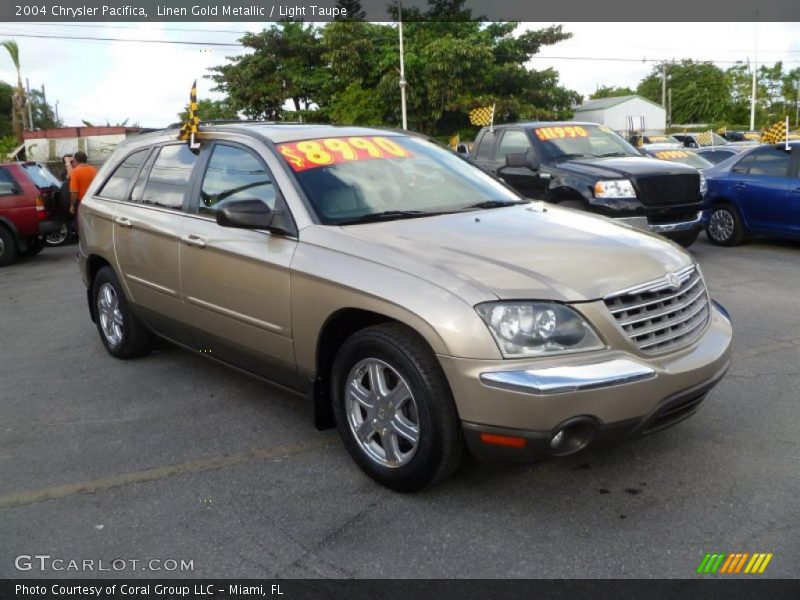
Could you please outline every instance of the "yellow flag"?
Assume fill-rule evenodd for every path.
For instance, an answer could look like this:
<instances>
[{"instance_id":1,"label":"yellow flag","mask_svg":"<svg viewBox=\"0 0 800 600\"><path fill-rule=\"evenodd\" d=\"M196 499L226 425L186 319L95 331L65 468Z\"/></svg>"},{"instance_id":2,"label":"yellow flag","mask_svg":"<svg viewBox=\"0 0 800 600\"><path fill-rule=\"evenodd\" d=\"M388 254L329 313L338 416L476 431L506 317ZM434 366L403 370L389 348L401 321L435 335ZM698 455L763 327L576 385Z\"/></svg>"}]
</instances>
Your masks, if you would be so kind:
<instances>
[{"instance_id":1,"label":"yellow flag","mask_svg":"<svg viewBox=\"0 0 800 600\"><path fill-rule=\"evenodd\" d=\"M762 143L773 144L786 141L786 120L780 120L771 126L765 129L761 137Z\"/></svg>"},{"instance_id":2,"label":"yellow flag","mask_svg":"<svg viewBox=\"0 0 800 600\"><path fill-rule=\"evenodd\" d=\"M187 120L181 128L178 139L191 142L192 134L198 133L199 120L197 100L196 79L193 83L190 93L190 98L188 116Z\"/></svg>"},{"instance_id":3,"label":"yellow flag","mask_svg":"<svg viewBox=\"0 0 800 600\"><path fill-rule=\"evenodd\" d=\"M479 126L485 126L493 124L495 105L476 108L470 111L469 116L471 124Z\"/></svg>"},{"instance_id":4,"label":"yellow flag","mask_svg":"<svg viewBox=\"0 0 800 600\"><path fill-rule=\"evenodd\" d=\"M696 139L698 146L709 146L713 145L713 136L711 130L706 132L702 132L697 134Z\"/></svg>"},{"instance_id":5,"label":"yellow flag","mask_svg":"<svg viewBox=\"0 0 800 600\"><path fill-rule=\"evenodd\" d=\"M460 137L457 133L449 139L449 145L451 149L455 150L460 142Z\"/></svg>"}]
</instances>

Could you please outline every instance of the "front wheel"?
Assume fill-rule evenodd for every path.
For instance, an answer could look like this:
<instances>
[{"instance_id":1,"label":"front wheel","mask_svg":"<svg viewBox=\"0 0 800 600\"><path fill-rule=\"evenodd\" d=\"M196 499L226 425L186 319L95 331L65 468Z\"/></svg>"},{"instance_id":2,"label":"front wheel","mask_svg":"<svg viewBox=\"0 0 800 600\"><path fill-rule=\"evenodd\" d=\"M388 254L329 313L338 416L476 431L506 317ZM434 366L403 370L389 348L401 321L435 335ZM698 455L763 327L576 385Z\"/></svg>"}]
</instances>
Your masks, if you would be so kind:
<instances>
[{"instance_id":1,"label":"front wheel","mask_svg":"<svg viewBox=\"0 0 800 600\"><path fill-rule=\"evenodd\" d=\"M744 231L741 218L736 208L732 205L726 203L717 205L713 207L706 229L706 233L709 240L716 245L725 246L733 246L742 243L744 236Z\"/></svg>"},{"instance_id":2,"label":"front wheel","mask_svg":"<svg viewBox=\"0 0 800 600\"><path fill-rule=\"evenodd\" d=\"M115 357L126 359L145 355L150 351L152 344L152 334L134 315L125 296L116 274L110 266L105 266L99 270L94 280L93 289L93 298L97 327L102 341L108 352Z\"/></svg>"},{"instance_id":3,"label":"front wheel","mask_svg":"<svg viewBox=\"0 0 800 600\"><path fill-rule=\"evenodd\" d=\"M403 492L415 491L444 480L455 472L463 458L464 448L458 416L447 381L434 354L418 334L399 324L385 324L365 329L355 334L344 343L334 362L332 384L334 414L339 432L350 455L367 475L386 487Z\"/></svg>"},{"instance_id":4,"label":"front wheel","mask_svg":"<svg viewBox=\"0 0 800 600\"><path fill-rule=\"evenodd\" d=\"M18 251L15 239L9 230L0 225L0 267L8 265L14 262L18 256Z\"/></svg>"}]
</instances>

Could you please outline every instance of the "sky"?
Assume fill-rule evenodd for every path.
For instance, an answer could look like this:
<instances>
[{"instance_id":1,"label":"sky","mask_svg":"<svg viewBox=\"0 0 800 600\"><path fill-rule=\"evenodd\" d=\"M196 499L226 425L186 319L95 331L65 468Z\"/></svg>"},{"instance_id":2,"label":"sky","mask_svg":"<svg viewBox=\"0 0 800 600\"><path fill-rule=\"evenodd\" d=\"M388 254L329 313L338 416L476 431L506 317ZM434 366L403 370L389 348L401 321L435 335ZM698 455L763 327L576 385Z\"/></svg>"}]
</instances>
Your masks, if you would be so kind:
<instances>
[{"instance_id":1,"label":"sky","mask_svg":"<svg viewBox=\"0 0 800 600\"><path fill-rule=\"evenodd\" d=\"M128 123L148 127L166 126L177 121L177 115L186 104L192 81L198 79L198 98L220 97L211 91L213 83L202 78L209 67L224 63L227 57L244 52L236 43L245 31L260 31L265 23L81 23L36 24L0 23L0 40L15 39L19 45L22 73L36 89L45 84L47 98L51 105L58 101L58 113L67 125L81 125L83 120L96 124L116 124L128 119ZM551 67L559 72L561 84L586 96L602 85L635 87L652 69L654 60L689 58L714 61L723 69L738 61L753 60L757 40L759 62L773 63L781 59L789 69L800 66L800 23L561 23L573 38L543 49L528 65L536 70ZM17 79L10 58L4 53L0 55L0 80L12 83ZM552 23L524 23L519 29L545 27ZM192 41L201 45L187 45L161 42ZM57 35L78 39L37 37ZM87 38L117 38L113 41L85 39Z\"/></svg>"}]
</instances>

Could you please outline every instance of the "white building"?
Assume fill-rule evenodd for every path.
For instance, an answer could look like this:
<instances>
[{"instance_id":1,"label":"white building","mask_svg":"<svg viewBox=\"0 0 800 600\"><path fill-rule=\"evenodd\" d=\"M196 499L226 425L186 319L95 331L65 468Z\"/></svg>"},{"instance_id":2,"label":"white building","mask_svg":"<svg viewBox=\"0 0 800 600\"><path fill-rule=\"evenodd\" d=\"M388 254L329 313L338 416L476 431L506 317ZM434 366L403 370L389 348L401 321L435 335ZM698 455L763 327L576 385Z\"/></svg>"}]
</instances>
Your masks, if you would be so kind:
<instances>
[{"instance_id":1,"label":"white building","mask_svg":"<svg viewBox=\"0 0 800 600\"><path fill-rule=\"evenodd\" d=\"M574 121L587 121L605 125L617 131L642 130L653 131L657 130L662 131L666 128L666 110L661 106L639 95L628 95L586 101L575 109Z\"/></svg>"},{"instance_id":2,"label":"white building","mask_svg":"<svg viewBox=\"0 0 800 600\"><path fill-rule=\"evenodd\" d=\"M87 155L90 163L99 165L107 159L119 143L129 136L138 134L141 130L137 128L98 126L100 127L71 127L34 131L24 131L24 146L26 159L42 162L60 162L63 155L73 153L79 150L84 151Z\"/></svg>"}]
</instances>

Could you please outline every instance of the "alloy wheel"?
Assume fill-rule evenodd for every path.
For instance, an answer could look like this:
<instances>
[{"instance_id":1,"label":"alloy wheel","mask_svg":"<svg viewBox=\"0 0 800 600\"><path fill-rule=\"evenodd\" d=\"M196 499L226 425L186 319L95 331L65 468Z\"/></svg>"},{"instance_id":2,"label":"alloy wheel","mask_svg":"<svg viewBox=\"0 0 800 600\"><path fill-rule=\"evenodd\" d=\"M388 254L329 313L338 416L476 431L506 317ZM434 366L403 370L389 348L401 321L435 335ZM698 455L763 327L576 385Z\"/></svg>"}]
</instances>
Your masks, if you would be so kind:
<instances>
[{"instance_id":1,"label":"alloy wheel","mask_svg":"<svg viewBox=\"0 0 800 600\"><path fill-rule=\"evenodd\" d=\"M715 241L720 242L724 242L730 239L733 235L735 227L735 223L733 215L726 209L722 208L718 208L711 215L709 223L708 232Z\"/></svg>"},{"instance_id":2,"label":"alloy wheel","mask_svg":"<svg viewBox=\"0 0 800 600\"><path fill-rule=\"evenodd\" d=\"M375 358L368 358L355 363L345 381L345 407L350 430L363 453L374 462L384 467L395 468L408 464L418 448L420 436L419 416L416 403L408 384L394 368L385 362Z\"/></svg>"},{"instance_id":3,"label":"alloy wheel","mask_svg":"<svg viewBox=\"0 0 800 600\"><path fill-rule=\"evenodd\" d=\"M124 322L122 313L120 308L118 295L114 287L108 283L103 283L98 291L97 302L97 311L100 322L102 332L107 342L112 346L116 346L120 344L122 340L124 332Z\"/></svg>"}]
</instances>

